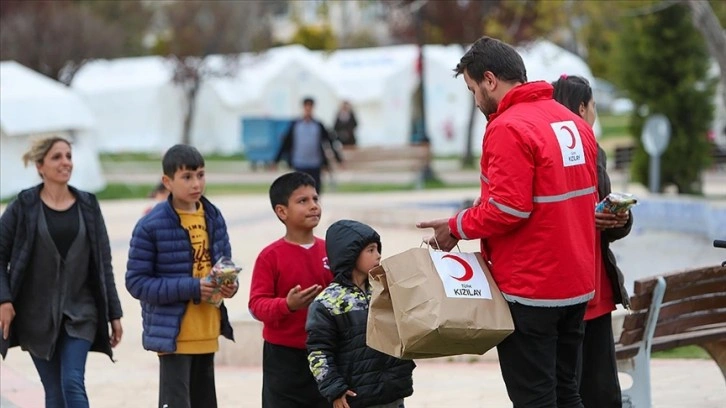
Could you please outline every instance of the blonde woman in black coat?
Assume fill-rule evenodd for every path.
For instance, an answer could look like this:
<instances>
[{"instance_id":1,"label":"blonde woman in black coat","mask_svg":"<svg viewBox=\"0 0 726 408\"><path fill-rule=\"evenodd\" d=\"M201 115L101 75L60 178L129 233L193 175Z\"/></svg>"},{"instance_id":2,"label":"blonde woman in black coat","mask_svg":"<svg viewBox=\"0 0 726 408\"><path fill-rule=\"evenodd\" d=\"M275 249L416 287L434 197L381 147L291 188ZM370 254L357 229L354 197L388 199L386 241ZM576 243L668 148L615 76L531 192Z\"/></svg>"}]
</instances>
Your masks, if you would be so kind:
<instances>
[{"instance_id":1,"label":"blonde woman in black coat","mask_svg":"<svg viewBox=\"0 0 726 408\"><path fill-rule=\"evenodd\" d=\"M0 217L0 351L4 358L9 347L19 346L30 353L44 387L46 408L84 408L90 406L84 384L86 359L89 351L103 352L112 358L112 348L120 342L123 332L120 320L122 312L114 281L109 240L101 210L94 195L69 186L73 165L70 142L60 137L49 137L35 142L23 158L26 164L34 164L42 180L41 184L21 192Z\"/></svg>"}]
</instances>

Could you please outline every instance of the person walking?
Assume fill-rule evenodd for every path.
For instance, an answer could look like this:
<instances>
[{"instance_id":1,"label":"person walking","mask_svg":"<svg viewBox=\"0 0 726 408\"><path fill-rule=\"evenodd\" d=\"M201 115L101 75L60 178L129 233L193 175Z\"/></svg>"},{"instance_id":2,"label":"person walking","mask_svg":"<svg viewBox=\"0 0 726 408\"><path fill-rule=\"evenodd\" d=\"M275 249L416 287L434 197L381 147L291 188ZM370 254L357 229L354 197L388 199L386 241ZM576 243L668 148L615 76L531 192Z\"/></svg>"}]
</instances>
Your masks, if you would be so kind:
<instances>
[{"instance_id":1,"label":"person walking","mask_svg":"<svg viewBox=\"0 0 726 408\"><path fill-rule=\"evenodd\" d=\"M102 352L113 358L112 348L118 345L124 335L121 323L122 311L114 280L109 239L99 203L93 194L79 190L69 185L73 167L71 143L65 139L54 136L35 141L23 157L26 165L34 164L42 180L37 186L21 191L0 217L0 351L4 359L9 347L19 346L30 354L43 385L46 408L87 408L89 403L85 387L85 366L89 351Z\"/></svg>"},{"instance_id":2,"label":"person walking","mask_svg":"<svg viewBox=\"0 0 726 408\"><path fill-rule=\"evenodd\" d=\"M343 101L335 119L334 129L336 133L337 138L343 146L355 146L357 142L355 134L355 130L357 127L357 120L351 105L348 101Z\"/></svg>"},{"instance_id":3,"label":"person walking","mask_svg":"<svg viewBox=\"0 0 726 408\"><path fill-rule=\"evenodd\" d=\"M275 164L284 159L288 162L289 166L296 171L308 174L314 179L318 194L322 194L322 179L321 174L323 170L329 170L329 163L326 152L328 148L332 151L337 162L342 164L343 158L334 145L334 138L326 129L324 125L313 116L314 102L313 98L308 97L303 100L303 117L292 122L284 137L280 148L274 161Z\"/></svg>"}]
</instances>

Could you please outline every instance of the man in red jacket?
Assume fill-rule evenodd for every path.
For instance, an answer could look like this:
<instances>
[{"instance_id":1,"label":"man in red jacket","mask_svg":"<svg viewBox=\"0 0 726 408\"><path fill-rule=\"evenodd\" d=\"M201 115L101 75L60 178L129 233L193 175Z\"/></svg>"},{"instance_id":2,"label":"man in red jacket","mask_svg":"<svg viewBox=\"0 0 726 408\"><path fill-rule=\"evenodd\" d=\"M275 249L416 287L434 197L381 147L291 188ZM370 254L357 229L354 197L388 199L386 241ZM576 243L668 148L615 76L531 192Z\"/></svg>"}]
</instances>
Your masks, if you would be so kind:
<instances>
[{"instance_id":1,"label":"man in red jacket","mask_svg":"<svg viewBox=\"0 0 726 408\"><path fill-rule=\"evenodd\" d=\"M528 82L522 57L510 46L493 38L484 37L476 41L454 70L462 75L479 108L488 120L481 158L481 195L473 207L461 211L452 218L419 223L419 228L433 228L435 235L429 242L447 252L461 239L480 239L482 255L489 262L494 279L509 303L516 330L498 346L500 365L509 396L515 407L582 407L576 380L577 351L583 337L582 322L587 302L594 294L595 250L594 207L597 201L597 146L591 129L586 122L552 99L553 87L545 82Z\"/></svg>"}]
</instances>

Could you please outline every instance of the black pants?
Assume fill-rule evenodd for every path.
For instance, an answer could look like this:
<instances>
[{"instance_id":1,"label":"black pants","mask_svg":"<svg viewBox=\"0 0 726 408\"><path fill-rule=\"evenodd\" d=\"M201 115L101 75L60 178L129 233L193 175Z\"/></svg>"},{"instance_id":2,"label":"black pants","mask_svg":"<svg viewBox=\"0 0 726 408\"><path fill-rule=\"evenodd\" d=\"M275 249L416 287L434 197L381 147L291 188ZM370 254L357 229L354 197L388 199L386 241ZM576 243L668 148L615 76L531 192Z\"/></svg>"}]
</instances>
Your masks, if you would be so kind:
<instances>
[{"instance_id":1,"label":"black pants","mask_svg":"<svg viewBox=\"0 0 726 408\"><path fill-rule=\"evenodd\" d=\"M309 368L306 351L264 342L263 349L263 371L262 408L328 408L332 406L319 392L316 382Z\"/></svg>"},{"instance_id":2,"label":"black pants","mask_svg":"<svg viewBox=\"0 0 726 408\"><path fill-rule=\"evenodd\" d=\"M214 372L214 353L196 355L178 354L168 354L159 356L160 366L159 408L217 408L217 403Z\"/></svg>"},{"instance_id":3,"label":"black pants","mask_svg":"<svg viewBox=\"0 0 726 408\"><path fill-rule=\"evenodd\" d=\"M322 188L322 183L321 174L322 170L321 167L309 168L297 168L296 166L295 171L296 171L308 174L315 180L317 190L318 194L322 194L323 189Z\"/></svg>"},{"instance_id":4,"label":"black pants","mask_svg":"<svg viewBox=\"0 0 726 408\"><path fill-rule=\"evenodd\" d=\"M533 307L515 303L509 303L515 327L515 331L497 346L501 371L509 397L515 408L583 408L578 391L577 374L578 356L583 334L582 320L586 309L586 303L562 307Z\"/></svg>"},{"instance_id":5,"label":"black pants","mask_svg":"<svg viewBox=\"0 0 726 408\"><path fill-rule=\"evenodd\" d=\"M621 388L619 383L615 353L611 318L612 314L608 313L600 317L585 322L584 337L581 350L581 363L579 367L581 371L579 391L585 408L622 408Z\"/></svg>"}]
</instances>

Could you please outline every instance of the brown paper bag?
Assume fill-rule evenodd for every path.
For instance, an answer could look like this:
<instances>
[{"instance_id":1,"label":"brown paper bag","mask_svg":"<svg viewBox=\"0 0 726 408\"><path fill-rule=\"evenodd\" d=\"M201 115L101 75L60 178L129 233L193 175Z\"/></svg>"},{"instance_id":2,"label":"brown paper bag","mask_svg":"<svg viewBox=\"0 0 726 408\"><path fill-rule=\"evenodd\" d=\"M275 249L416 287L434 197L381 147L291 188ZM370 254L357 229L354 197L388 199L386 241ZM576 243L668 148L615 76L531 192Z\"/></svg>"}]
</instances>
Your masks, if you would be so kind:
<instances>
[{"instance_id":1,"label":"brown paper bag","mask_svg":"<svg viewBox=\"0 0 726 408\"><path fill-rule=\"evenodd\" d=\"M367 330L367 345L372 348L392 356L407 359L431 358L464 354L482 354L495 346L515 329L508 306L495 284L487 267L478 253L449 253L421 248L415 248L385 259L378 268L371 271L372 298L370 303Z\"/></svg>"}]
</instances>

